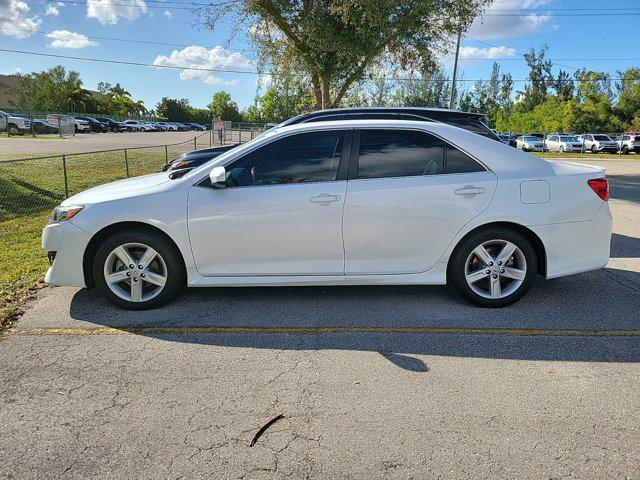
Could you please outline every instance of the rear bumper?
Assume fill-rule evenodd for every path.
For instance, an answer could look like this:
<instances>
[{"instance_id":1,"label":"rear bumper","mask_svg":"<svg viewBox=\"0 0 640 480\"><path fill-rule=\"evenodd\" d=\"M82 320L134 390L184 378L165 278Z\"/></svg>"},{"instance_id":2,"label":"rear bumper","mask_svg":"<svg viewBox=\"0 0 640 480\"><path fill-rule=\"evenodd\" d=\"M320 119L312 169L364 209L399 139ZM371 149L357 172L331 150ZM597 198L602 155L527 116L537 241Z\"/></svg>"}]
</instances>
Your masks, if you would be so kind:
<instances>
[{"instance_id":1,"label":"rear bumper","mask_svg":"<svg viewBox=\"0 0 640 480\"><path fill-rule=\"evenodd\" d=\"M63 285L68 286L85 287L83 268L83 255L90 239L90 235L67 220L61 223L48 225L43 229L42 240L42 247L49 256L54 258L45 276L45 282L49 284L59 286Z\"/></svg>"},{"instance_id":2,"label":"rear bumper","mask_svg":"<svg viewBox=\"0 0 640 480\"><path fill-rule=\"evenodd\" d=\"M601 268L605 266L609 259L612 228L612 216L607 202L602 202L602 205L594 218L588 221L536 226L529 227L540 237L545 246L547 261L547 278L554 278Z\"/></svg>"}]
</instances>

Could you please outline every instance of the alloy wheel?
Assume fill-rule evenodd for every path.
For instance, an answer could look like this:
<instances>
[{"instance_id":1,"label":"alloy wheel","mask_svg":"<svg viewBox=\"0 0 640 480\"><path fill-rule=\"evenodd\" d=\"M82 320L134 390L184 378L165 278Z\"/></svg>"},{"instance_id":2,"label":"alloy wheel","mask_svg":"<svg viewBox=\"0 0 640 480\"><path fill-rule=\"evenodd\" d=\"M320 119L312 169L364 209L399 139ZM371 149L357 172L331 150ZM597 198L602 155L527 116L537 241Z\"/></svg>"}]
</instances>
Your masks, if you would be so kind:
<instances>
[{"instance_id":1,"label":"alloy wheel","mask_svg":"<svg viewBox=\"0 0 640 480\"><path fill-rule=\"evenodd\" d=\"M467 284L471 290L482 297L490 299L499 299L507 297L520 288L526 278L527 270L527 264L524 253L518 246L511 242L504 240L497 239L484 242L477 246L466 259L464 273Z\"/></svg>"},{"instance_id":2,"label":"alloy wheel","mask_svg":"<svg viewBox=\"0 0 640 480\"><path fill-rule=\"evenodd\" d=\"M141 243L127 243L117 247L108 255L104 265L104 279L109 289L116 295L125 300L133 302L146 302L158 296L162 291L167 281L167 266L161 255L155 250L149 246Z\"/></svg>"}]
</instances>

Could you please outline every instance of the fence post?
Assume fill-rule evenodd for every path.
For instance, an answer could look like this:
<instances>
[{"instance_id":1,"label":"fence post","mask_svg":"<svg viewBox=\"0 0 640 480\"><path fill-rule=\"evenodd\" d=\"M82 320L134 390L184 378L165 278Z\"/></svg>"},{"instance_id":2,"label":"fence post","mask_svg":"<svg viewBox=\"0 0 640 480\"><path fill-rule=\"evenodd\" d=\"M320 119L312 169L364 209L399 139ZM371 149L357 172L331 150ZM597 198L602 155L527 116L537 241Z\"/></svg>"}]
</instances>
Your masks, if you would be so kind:
<instances>
[{"instance_id":1,"label":"fence post","mask_svg":"<svg viewBox=\"0 0 640 480\"><path fill-rule=\"evenodd\" d=\"M124 149L125 168L126 170L126 178L129 178L130 176L128 158L128 154L127 149Z\"/></svg>"},{"instance_id":2,"label":"fence post","mask_svg":"<svg viewBox=\"0 0 640 480\"><path fill-rule=\"evenodd\" d=\"M68 180L67 173L66 160L66 156L62 154L62 162L63 170L64 184L65 198L68 198Z\"/></svg>"},{"instance_id":3,"label":"fence post","mask_svg":"<svg viewBox=\"0 0 640 480\"><path fill-rule=\"evenodd\" d=\"M33 121L33 117L30 112L29 115L30 119L31 133L32 137L35 138L35 134Z\"/></svg>"},{"instance_id":4,"label":"fence post","mask_svg":"<svg viewBox=\"0 0 640 480\"><path fill-rule=\"evenodd\" d=\"M581 150L581 154L584 154L585 139L586 133L583 133L582 138Z\"/></svg>"},{"instance_id":5,"label":"fence post","mask_svg":"<svg viewBox=\"0 0 640 480\"><path fill-rule=\"evenodd\" d=\"M210 133L209 138L210 136L209 141L209 145L210 143L209 147L212 147L212 142L213 130L209 130L209 135Z\"/></svg>"},{"instance_id":6,"label":"fence post","mask_svg":"<svg viewBox=\"0 0 640 480\"><path fill-rule=\"evenodd\" d=\"M196 140L197 142L197 136L194 136L193 143L194 141L194 151L197 150L197 145Z\"/></svg>"},{"instance_id":7,"label":"fence post","mask_svg":"<svg viewBox=\"0 0 640 480\"><path fill-rule=\"evenodd\" d=\"M166 145L164 146L165 150L165 164L166 164L170 163L168 161L168 146Z\"/></svg>"}]
</instances>

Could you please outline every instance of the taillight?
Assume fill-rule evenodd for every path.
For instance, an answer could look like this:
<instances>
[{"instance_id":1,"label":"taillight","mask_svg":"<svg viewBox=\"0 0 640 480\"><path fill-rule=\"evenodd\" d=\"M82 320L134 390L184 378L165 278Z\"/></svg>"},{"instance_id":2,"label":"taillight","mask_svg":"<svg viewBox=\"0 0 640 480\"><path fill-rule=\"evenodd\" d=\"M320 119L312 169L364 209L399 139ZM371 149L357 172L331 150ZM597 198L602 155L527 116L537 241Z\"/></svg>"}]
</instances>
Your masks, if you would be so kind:
<instances>
[{"instance_id":1,"label":"taillight","mask_svg":"<svg viewBox=\"0 0 640 480\"><path fill-rule=\"evenodd\" d=\"M607 201L609 200L609 191L608 180L605 178L599 178L597 179L591 179L587 181L588 184L592 189L602 200Z\"/></svg>"}]
</instances>

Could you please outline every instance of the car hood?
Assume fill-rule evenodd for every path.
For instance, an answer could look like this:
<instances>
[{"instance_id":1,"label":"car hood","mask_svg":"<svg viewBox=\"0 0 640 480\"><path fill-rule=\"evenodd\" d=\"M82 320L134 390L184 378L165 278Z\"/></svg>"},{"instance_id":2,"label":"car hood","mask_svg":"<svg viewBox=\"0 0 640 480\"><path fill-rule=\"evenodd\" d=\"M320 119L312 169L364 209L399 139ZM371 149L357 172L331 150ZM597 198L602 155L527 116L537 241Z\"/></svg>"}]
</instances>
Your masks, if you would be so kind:
<instances>
[{"instance_id":1,"label":"car hood","mask_svg":"<svg viewBox=\"0 0 640 480\"><path fill-rule=\"evenodd\" d=\"M84 205L125 198L147 193L151 190L161 185L170 181L167 173L157 173L113 182L89 189L75 195L65 200L61 205Z\"/></svg>"}]
</instances>

